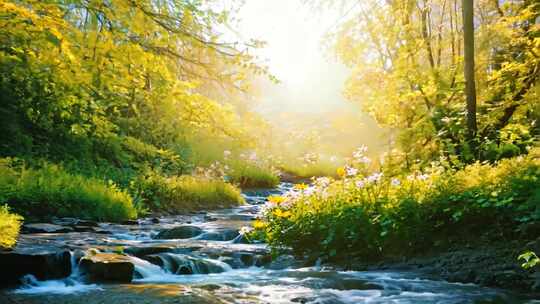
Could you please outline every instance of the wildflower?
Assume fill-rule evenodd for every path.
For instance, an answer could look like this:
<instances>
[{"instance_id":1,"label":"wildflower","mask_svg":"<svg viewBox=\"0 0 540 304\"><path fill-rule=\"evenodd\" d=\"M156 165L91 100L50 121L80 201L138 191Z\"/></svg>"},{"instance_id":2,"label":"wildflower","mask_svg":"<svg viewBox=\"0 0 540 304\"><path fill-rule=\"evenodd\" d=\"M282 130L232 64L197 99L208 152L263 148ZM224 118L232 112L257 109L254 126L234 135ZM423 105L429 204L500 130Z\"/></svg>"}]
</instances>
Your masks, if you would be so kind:
<instances>
[{"instance_id":1,"label":"wildflower","mask_svg":"<svg viewBox=\"0 0 540 304\"><path fill-rule=\"evenodd\" d=\"M367 178L367 181L370 183L374 183L379 182L383 175L383 173L375 173L373 174Z\"/></svg>"},{"instance_id":2,"label":"wildflower","mask_svg":"<svg viewBox=\"0 0 540 304\"><path fill-rule=\"evenodd\" d=\"M345 176L346 172L344 168L343 167L339 167L336 171L337 175L340 177L341 177Z\"/></svg>"},{"instance_id":3,"label":"wildflower","mask_svg":"<svg viewBox=\"0 0 540 304\"><path fill-rule=\"evenodd\" d=\"M357 148L357 149L353 154L353 155L356 154L362 155L366 153L368 150L367 146L363 145L361 145L361 146Z\"/></svg>"},{"instance_id":4,"label":"wildflower","mask_svg":"<svg viewBox=\"0 0 540 304\"><path fill-rule=\"evenodd\" d=\"M308 188L308 185L307 185L303 183L299 184L294 185L294 189L296 190L300 190L300 191L304 190Z\"/></svg>"},{"instance_id":5,"label":"wildflower","mask_svg":"<svg viewBox=\"0 0 540 304\"><path fill-rule=\"evenodd\" d=\"M273 195L268 197L268 201L271 203L278 205L286 201L286 198L283 196L282 196Z\"/></svg>"},{"instance_id":6,"label":"wildflower","mask_svg":"<svg viewBox=\"0 0 540 304\"><path fill-rule=\"evenodd\" d=\"M429 177L430 176L426 174L422 174L417 177L418 180L422 180L423 181L428 179Z\"/></svg>"},{"instance_id":7,"label":"wildflower","mask_svg":"<svg viewBox=\"0 0 540 304\"><path fill-rule=\"evenodd\" d=\"M249 156L249 160L253 161L257 160L257 156L256 152L252 151L254 152L251 152Z\"/></svg>"},{"instance_id":8,"label":"wildflower","mask_svg":"<svg viewBox=\"0 0 540 304\"><path fill-rule=\"evenodd\" d=\"M260 220L257 220L253 222L253 227L256 229L262 229L266 227L266 223Z\"/></svg>"},{"instance_id":9,"label":"wildflower","mask_svg":"<svg viewBox=\"0 0 540 304\"><path fill-rule=\"evenodd\" d=\"M353 167L346 167L346 175L349 176L354 176L358 174L358 169L357 169Z\"/></svg>"},{"instance_id":10,"label":"wildflower","mask_svg":"<svg viewBox=\"0 0 540 304\"><path fill-rule=\"evenodd\" d=\"M308 196L313 194L315 192L315 188L313 187L309 187L305 189L304 188L303 193L304 195L308 195Z\"/></svg>"},{"instance_id":11,"label":"wildflower","mask_svg":"<svg viewBox=\"0 0 540 304\"><path fill-rule=\"evenodd\" d=\"M239 234L244 235L245 235L251 232L252 230L253 232L253 228L251 227L244 226L240 228L239 233Z\"/></svg>"},{"instance_id":12,"label":"wildflower","mask_svg":"<svg viewBox=\"0 0 540 304\"><path fill-rule=\"evenodd\" d=\"M225 158L227 158L231 155L231 151L227 150L226 149L223 153Z\"/></svg>"},{"instance_id":13,"label":"wildflower","mask_svg":"<svg viewBox=\"0 0 540 304\"><path fill-rule=\"evenodd\" d=\"M323 188L328 186L330 183L330 179L327 177L320 177L316 179L315 179L314 183L319 186Z\"/></svg>"},{"instance_id":14,"label":"wildflower","mask_svg":"<svg viewBox=\"0 0 540 304\"><path fill-rule=\"evenodd\" d=\"M362 157L356 160L360 163L362 163L367 165L371 163L371 159L365 156Z\"/></svg>"},{"instance_id":15,"label":"wildflower","mask_svg":"<svg viewBox=\"0 0 540 304\"><path fill-rule=\"evenodd\" d=\"M359 180L355 182L355 186L360 189L364 187L365 186L365 182L363 180Z\"/></svg>"},{"instance_id":16,"label":"wildflower","mask_svg":"<svg viewBox=\"0 0 540 304\"><path fill-rule=\"evenodd\" d=\"M391 181L391 185L394 186L398 186L402 183L401 182L400 180L396 178L392 178Z\"/></svg>"},{"instance_id":17,"label":"wildflower","mask_svg":"<svg viewBox=\"0 0 540 304\"><path fill-rule=\"evenodd\" d=\"M407 177L408 182L409 181L414 181L415 179L415 175L413 174L409 175Z\"/></svg>"},{"instance_id":18,"label":"wildflower","mask_svg":"<svg viewBox=\"0 0 540 304\"><path fill-rule=\"evenodd\" d=\"M273 213L276 217L283 218L287 218L291 216L292 215L291 211L284 211L280 209L275 209L273 212Z\"/></svg>"}]
</instances>

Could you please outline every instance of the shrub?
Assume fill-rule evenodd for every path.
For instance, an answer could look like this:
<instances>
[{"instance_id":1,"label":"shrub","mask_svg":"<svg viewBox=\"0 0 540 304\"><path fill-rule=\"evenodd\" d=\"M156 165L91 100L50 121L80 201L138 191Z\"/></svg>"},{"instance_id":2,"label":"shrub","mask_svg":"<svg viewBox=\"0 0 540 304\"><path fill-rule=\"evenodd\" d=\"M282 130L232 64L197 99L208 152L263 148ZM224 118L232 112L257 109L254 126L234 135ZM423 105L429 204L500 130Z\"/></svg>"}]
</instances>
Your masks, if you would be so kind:
<instances>
[{"instance_id":1,"label":"shrub","mask_svg":"<svg viewBox=\"0 0 540 304\"><path fill-rule=\"evenodd\" d=\"M341 179L319 178L311 186L297 185L296 189L282 197L270 197L265 215L266 224L261 226L270 245L277 250L283 247L291 247L299 254L308 253L331 257L354 253L367 259L390 255L403 255L433 249L438 246L443 248L453 243L460 243L483 234L489 237L499 237L513 238L521 225L526 225L540 220L540 159L534 150L529 156L503 160L494 165L477 163L460 170L447 169L438 165L404 176L385 176L381 173L370 173L365 166L354 163L343 169Z\"/></svg>"},{"instance_id":2,"label":"shrub","mask_svg":"<svg viewBox=\"0 0 540 304\"><path fill-rule=\"evenodd\" d=\"M166 177L151 171L141 176L133 185L135 190L143 200L145 207L155 212L181 213L191 211L234 206L244 203L244 200L239 189L230 184L218 179L204 177L188 176L189 175Z\"/></svg>"},{"instance_id":3,"label":"shrub","mask_svg":"<svg viewBox=\"0 0 540 304\"><path fill-rule=\"evenodd\" d=\"M11 159L1 159L0 164L0 200L4 201L16 212L26 217L35 218L48 218L54 216L64 217L68 216L98 220L118 221L137 217L137 213L130 195L126 192L120 189L112 182L106 183L97 179L85 177L81 175L67 173L61 166L44 163L38 168L28 168L23 164Z\"/></svg>"},{"instance_id":4,"label":"shrub","mask_svg":"<svg viewBox=\"0 0 540 304\"><path fill-rule=\"evenodd\" d=\"M0 206L0 232L1 230L0 239L0 248L10 248L15 245L22 221L22 217L16 214L10 213L7 205L3 205L5 206Z\"/></svg>"}]
</instances>

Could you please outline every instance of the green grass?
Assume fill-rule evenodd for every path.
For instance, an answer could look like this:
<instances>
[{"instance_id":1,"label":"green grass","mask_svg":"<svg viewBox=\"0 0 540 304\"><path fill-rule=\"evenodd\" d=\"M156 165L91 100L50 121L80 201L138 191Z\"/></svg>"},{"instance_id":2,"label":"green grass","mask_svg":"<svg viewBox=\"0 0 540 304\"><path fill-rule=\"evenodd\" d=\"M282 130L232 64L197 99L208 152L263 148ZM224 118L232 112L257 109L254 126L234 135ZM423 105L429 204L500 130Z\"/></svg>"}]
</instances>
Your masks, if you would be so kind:
<instances>
[{"instance_id":1,"label":"green grass","mask_svg":"<svg viewBox=\"0 0 540 304\"><path fill-rule=\"evenodd\" d=\"M3 206L0 206L0 232L1 230L0 239L0 248L9 248L13 247L16 243L17 237L18 236L22 220L22 217L16 214L10 213L7 205Z\"/></svg>"},{"instance_id":2,"label":"green grass","mask_svg":"<svg viewBox=\"0 0 540 304\"><path fill-rule=\"evenodd\" d=\"M246 161L240 160L227 162L230 168L230 170L226 173L232 183L236 184L243 188L271 188L277 186L280 181L278 174L275 169L268 165L261 165Z\"/></svg>"},{"instance_id":3,"label":"green grass","mask_svg":"<svg viewBox=\"0 0 540 304\"><path fill-rule=\"evenodd\" d=\"M127 192L120 189L111 182L107 183L101 180L67 172L61 166L44 163L38 168L28 168L23 164L18 164L14 161L9 159L1 159L0 164L0 201L6 202L14 212L32 219L45 219L53 216L64 217L76 217L88 219L107 221L119 221L136 217L137 213L131 197Z\"/></svg>"},{"instance_id":4,"label":"green grass","mask_svg":"<svg viewBox=\"0 0 540 304\"><path fill-rule=\"evenodd\" d=\"M166 177L149 171L148 173L140 177L136 184L138 188L137 192L143 200L145 208L153 212L182 213L192 211L228 207L243 204L244 200L239 189L232 185L221 180L209 178L189 176L189 175Z\"/></svg>"},{"instance_id":5,"label":"green grass","mask_svg":"<svg viewBox=\"0 0 540 304\"><path fill-rule=\"evenodd\" d=\"M376 259L386 256L400 256L434 250L485 238L509 239L535 237L524 235L527 226L537 224L540 220L540 157L537 149L528 156L502 160L495 165L475 163L460 170L446 169L440 166L431 168L424 174L418 172L408 176L378 177L368 173L332 181L318 181L312 189L296 198L289 196L273 200L277 203L266 212L266 224L261 226L269 243L275 249L291 247L299 254L311 254L331 258L345 257L354 254L367 259Z\"/></svg>"},{"instance_id":6,"label":"green grass","mask_svg":"<svg viewBox=\"0 0 540 304\"><path fill-rule=\"evenodd\" d=\"M337 169L340 167L340 163L336 162L324 161L320 160L314 163L308 164L304 162L299 162L295 163L289 162L284 163L281 167L281 170L294 176L300 178L306 178L327 176L332 177L336 177L337 173Z\"/></svg>"}]
</instances>

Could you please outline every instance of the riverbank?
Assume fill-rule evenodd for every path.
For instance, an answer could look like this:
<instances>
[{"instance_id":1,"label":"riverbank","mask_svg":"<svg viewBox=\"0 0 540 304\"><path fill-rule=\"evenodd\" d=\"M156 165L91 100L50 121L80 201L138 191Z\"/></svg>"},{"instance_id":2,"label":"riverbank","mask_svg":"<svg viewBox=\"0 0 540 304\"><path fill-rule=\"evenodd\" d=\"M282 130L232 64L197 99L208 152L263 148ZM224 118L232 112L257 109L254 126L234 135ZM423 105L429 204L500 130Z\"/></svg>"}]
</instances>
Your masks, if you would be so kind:
<instances>
[{"instance_id":1,"label":"riverbank","mask_svg":"<svg viewBox=\"0 0 540 304\"><path fill-rule=\"evenodd\" d=\"M453 247L443 251L434 251L427 253L419 253L413 256L389 258L375 262L364 262L361 258L349 257L332 263L343 269L362 271L396 269L418 272L450 282L464 283L510 290L517 293L523 293L534 299L540 299L540 270L526 270L521 267L522 262L516 258L526 250L540 251L540 237L535 240L525 241L504 241Z\"/></svg>"},{"instance_id":2,"label":"riverbank","mask_svg":"<svg viewBox=\"0 0 540 304\"><path fill-rule=\"evenodd\" d=\"M528 298L503 290L447 282L424 272L395 268L363 269L359 271L343 271L335 267L308 264L302 259L293 259L290 255L274 256L265 244L248 242L242 232L261 214L268 195L275 195L290 190L292 184L281 184L278 189L243 192L247 203L235 208L156 218L147 218L125 223L103 223L70 219L62 219L40 225L25 225L18 243L13 250L0 253L0 269L4 270L3 278L19 273L19 283L0 291L0 303L83 303L87 304L112 303L127 300L131 303L304 303L360 303L369 301L377 303L410 303L414 301L425 303L528 303Z\"/></svg>"}]
</instances>

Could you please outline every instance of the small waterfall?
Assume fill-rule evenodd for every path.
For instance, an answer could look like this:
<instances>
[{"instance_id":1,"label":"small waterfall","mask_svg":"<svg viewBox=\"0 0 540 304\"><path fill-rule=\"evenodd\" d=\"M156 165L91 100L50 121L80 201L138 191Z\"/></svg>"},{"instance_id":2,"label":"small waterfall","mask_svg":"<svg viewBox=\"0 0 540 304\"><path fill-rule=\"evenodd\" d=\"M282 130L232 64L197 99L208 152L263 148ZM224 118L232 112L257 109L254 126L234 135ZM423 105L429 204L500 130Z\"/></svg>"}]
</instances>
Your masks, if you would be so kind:
<instances>
[{"instance_id":1,"label":"small waterfall","mask_svg":"<svg viewBox=\"0 0 540 304\"><path fill-rule=\"evenodd\" d=\"M135 270L142 278L150 278L157 277L166 276L167 274L162 268L147 261L133 256L129 256L130 260L134 264Z\"/></svg>"},{"instance_id":2,"label":"small waterfall","mask_svg":"<svg viewBox=\"0 0 540 304\"><path fill-rule=\"evenodd\" d=\"M164 267L171 273L178 274L197 274L220 273L232 270L231 266L221 261L213 259L196 257L183 254L166 253L158 255L163 262Z\"/></svg>"},{"instance_id":3,"label":"small waterfall","mask_svg":"<svg viewBox=\"0 0 540 304\"><path fill-rule=\"evenodd\" d=\"M97 284L84 284L77 261L77 257L74 252L70 252L71 269L71 273L67 278L56 280L49 280L41 281L31 274L24 276L21 281L22 286L14 291L15 293L24 294L40 294L44 293L61 294L81 293L96 290L102 290Z\"/></svg>"}]
</instances>

